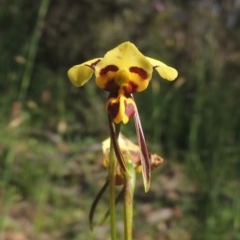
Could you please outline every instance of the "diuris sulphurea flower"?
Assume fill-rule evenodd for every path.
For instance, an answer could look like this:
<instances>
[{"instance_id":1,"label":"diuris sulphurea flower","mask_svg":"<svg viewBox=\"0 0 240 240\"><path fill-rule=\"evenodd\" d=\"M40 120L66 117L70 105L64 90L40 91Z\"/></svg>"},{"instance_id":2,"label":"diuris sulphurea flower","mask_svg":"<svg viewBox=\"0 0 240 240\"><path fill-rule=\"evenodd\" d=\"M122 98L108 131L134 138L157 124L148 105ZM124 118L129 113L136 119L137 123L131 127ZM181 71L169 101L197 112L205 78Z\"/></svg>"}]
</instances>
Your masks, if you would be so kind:
<instances>
[{"instance_id":1,"label":"diuris sulphurea flower","mask_svg":"<svg viewBox=\"0 0 240 240\"><path fill-rule=\"evenodd\" d=\"M151 166L150 156L147 149L143 132L136 104L132 95L138 92L144 91L148 86L152 76L153 70L156 70L161 77L169 81L174 80L178 75L177 70L158 60L143 55L133 43L129 42L124 42L108 52L102 57L92 59L78 65L76 65L69 69L68 76L73 85L80 87L82 86L90 80L94 73L96 84L99 88L109 92L109 96L106 105L106 110L108 115L111 139L116 156L122 172L127 174L127 166L118 144L118 134L116 131L116 126L122 123L127 124L131 118L134 118L135 126L139 144L140 152L141 166L145 190L147 192L150 186Z\"/></svg>"},{"instance_id":2,"label":"diuris sulphurea flower","mask_svg":"<svg viewBox=\"0 0 240 240\"><path fill-rule=\"evenodd\" d=\"M124 240L132 240L133 216L133 198L135 186L136 172L142 172L145 193L149 190L150 186L151 174L152 169L158 166L163 162L162 158L157 155L150 155L148 151L137 107L132 94L144 91L148 86L152 76L153 70L156 70L161 77L170 81L174 80L178 74L175 69L158 60L143 55L133 43L129 42L125 42L107 52L103 57L94 58L69 69L68 74L69 79L75 86L80 87L89 81L94 73L96 85L101 89L110 92L105 107L107 114L110 133L110 139L104 142L103 147L104 158L103 165L108 168L108 175L105 184L100 190L92 204L89 215L90 228L92 228L94 213L100 198L107 188L109 188L109 209L104 216L103 221L109 214L110 220L111 240L117 240L115 204L123 194L124 208ZM127 124L133 117L138 141L138 147L121 135L120 128L122 124ZM117 185L122 185L122 190L118 196L115 195Z\"/></svg>"}]
</instances>

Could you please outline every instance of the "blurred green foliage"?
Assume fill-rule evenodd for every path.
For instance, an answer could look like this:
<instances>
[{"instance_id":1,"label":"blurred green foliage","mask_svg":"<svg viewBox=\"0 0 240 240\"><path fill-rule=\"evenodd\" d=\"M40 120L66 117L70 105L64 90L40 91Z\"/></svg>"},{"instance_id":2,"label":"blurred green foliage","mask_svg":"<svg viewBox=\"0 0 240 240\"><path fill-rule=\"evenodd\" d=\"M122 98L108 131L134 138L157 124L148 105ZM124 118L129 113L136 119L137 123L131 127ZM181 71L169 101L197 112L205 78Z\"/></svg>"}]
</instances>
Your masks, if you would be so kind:
<instances>
[{"instance_id":1,"label":"blurred green foliage","mask_svg":"<svg viewBox=\"0 0 240 240\"><path fill-rule=\"evenodd\" d=\"M165 225L151 226L146 230L144 235L141 231L146 224L141 218L141 208L136 214L140 219L135 222L140 230L135 233L136 239L184 239L233 240L240 238L240 107L240 4L239 0L165 1L140 0L136 1L122 0L83 0L79 1L49 0L34 1L18 0L1 0L0 5L0 129L0 189L1 233L4 239L18 239L13 233L22 234L23 239L106 239L107 230L103 228L98 229L101 235L88 234L87 218L85 213L104 178L104 171L99 176L95 174L101 171L99 151L91 150L93 145L109 135L104 107L107 95L101 91L91 82L82 89L75 89L69 82L66 75L68 68L89 59L103 55L106 51L124 41L131 40L144 54L157 58L179 70L179 78L174 82L167 82L154 75L148 91L135 96L150 149L157 151L169 160L161 172L154 175L152 191L156 193L146 201L160 209L166 207L178 207L181 211L181 218L170 220ZM174 190L178 197L173 199L167 195L167 188L161 180L161 176L178 176L178 170L171 170L171 165L182 166L181 171L186 182ZM145 203L146 195L138 194L136 202ZM25 219L34 219L32 225L28 222L18 223ZM21 230L21 226L26 226L26 236ZM131 126L124 130L134 134ZM161 188L154 181L161 181ZM187 190L189 185L195 190Z\"/></svg>"}]
</instances>

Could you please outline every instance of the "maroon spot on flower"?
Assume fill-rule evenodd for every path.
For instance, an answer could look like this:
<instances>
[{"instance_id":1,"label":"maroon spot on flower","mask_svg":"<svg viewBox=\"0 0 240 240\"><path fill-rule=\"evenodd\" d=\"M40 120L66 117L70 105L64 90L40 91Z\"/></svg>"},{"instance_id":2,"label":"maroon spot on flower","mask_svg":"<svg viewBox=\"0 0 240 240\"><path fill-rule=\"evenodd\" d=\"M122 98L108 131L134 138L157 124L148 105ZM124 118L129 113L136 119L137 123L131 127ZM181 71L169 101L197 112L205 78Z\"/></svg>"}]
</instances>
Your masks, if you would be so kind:
<instances>
[{"instance_id":1,"label":"maroon spot on flower","mask_svg":"<svg viewBox=\"0 0 240 240\"><path fill-rule=\"evenodd\" d=\"M112 93L112 95L118 94L117 93L119 89L119 86L115 83L113 79L111 80L109 80L106 84L104 88L106 90Z\"/></svg>"},{"instance_id":2,"label":"maroon spot on flower","mask_svg":"<svg viewBox=\"0 0 240 240\"><path fill-rule=\"evenodd\" d=\"M133 117L133 116L135 112L135 108L133 104L131 103L127 103L126 99L124 102L125 108L125 113L129 118Z\"/></svg>"},{"instance_id":3,"label":"maroon spot on flower","mask_svg":"<svg viewBox=\"0 0 240 240\"><path fill-rule=\"evenodd\" d=\"M118 71L118 67L114 65L110 65L106 66L106 67L101 69L100 71L100 75L103 75L109 72L110 71L114 72Z\"/></svg>"},{"instance_id":4,"label":"maroon spot on flower","mask_svg":"<svg viewBox=\"0 0 240 240\"><path fill-rule=\"evenodd\" d=\"M147 73L144 69L134 66L132 67L131 68L130 66L129 71L137 74L143 79L147 79L148 78L148 74Z\"/></svg>"},{"instance_id":5,"label":"maroon spot on flower","mask_svg":"<svg viewBox=\"0 0 240 240\"><path fill-rule=\"evenodd\" d=\"M111 119L115 119L119 111L119 104L120 104L119 102L115 103L109 102L107 106L107 110L111 118Z\"/></svg>"},{"instance_id":6,"label":"maroon spot on flower","mask_svg":"<svg viewBox=\"0 0 240 240\"><path fill-rule=\"evenodd\" d=\"M136 92L137 92L138 85L131 81L129 81L127 86L124 86L123 88L126 94L130 94Z\"/></svg>"}]
</instances>

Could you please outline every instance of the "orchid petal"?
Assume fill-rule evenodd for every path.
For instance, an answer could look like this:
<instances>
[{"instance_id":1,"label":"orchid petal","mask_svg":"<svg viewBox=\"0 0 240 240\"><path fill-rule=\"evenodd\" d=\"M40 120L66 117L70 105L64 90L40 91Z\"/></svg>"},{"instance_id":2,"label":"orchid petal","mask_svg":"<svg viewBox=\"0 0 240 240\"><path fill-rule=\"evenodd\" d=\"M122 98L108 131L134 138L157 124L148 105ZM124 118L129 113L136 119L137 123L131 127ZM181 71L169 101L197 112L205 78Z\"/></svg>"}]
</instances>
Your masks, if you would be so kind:
<instances>
[{"instance_id":1,"label":"orchid petal","mask_svg":"<svg viewBox=\"0 0 240 240\"><path fill-rule=\"evenodd\" d=\"M167 65L162 62L152 58L146 57L151 64L154 69L156 69L156 70L162 78L170 81L175 80L178 75L178 74L177 70Z\"/></svg>"},{"instance_id":2,"label":"orchid petal","mask_svg":"<svg viewBox=\"0 0 240 240\"><path fill-rule=\"evenodd\" d=\"M94 72L95 67L101 59L100 58L97 58L90 60L78 65L73 66L73 67L68 70L68 76L73 85L77 86L75 87L80 87L84 85L85 83L89 81Z\"/></svg>"}]
</instances>

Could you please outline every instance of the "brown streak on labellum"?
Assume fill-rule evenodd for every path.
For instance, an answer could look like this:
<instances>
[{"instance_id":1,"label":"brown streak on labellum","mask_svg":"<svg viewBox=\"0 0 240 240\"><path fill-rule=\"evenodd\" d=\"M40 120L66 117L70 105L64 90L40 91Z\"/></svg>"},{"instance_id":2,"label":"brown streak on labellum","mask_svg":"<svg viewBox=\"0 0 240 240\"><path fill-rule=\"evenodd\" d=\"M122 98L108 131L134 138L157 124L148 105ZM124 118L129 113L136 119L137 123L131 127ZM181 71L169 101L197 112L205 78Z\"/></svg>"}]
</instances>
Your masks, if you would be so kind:
<instances>
[{"instance_id":1,"label":"brown streak on labellum","mask_svg":"<svg viewBox=\"0 0 240 240\"><path fill-rule=\"evenodd\" d=\"M111 117L111 119L115 119L119 111L119 107L120 103L119 102L115 103L111 103L111 101L108 105L107 110L108 108L108 112Z\"/></svg>"}]
</instances>

